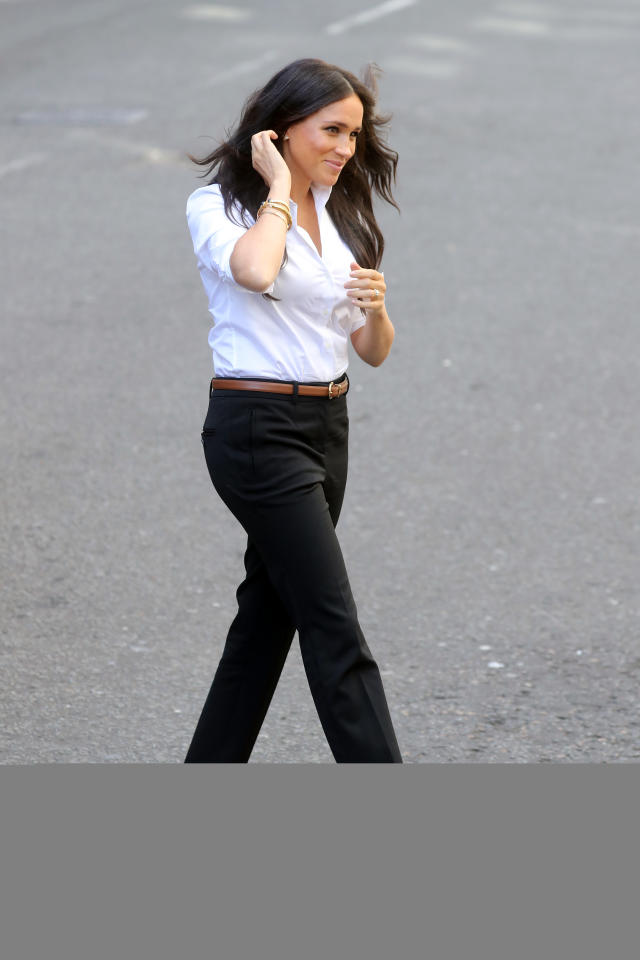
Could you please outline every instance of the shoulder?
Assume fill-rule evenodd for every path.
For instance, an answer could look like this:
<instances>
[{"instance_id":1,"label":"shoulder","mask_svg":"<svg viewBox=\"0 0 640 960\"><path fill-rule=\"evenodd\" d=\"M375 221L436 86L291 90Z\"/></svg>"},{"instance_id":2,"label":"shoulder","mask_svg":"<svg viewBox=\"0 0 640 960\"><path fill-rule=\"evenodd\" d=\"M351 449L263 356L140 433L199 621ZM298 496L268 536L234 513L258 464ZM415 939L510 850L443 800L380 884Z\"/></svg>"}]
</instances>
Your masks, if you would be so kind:
<instances>
[{"instance_id":1,"label":"shoulder","mask_svg":"<svg viewBox=\"0 0 640 960\"><path fill-rule=\"evenodd\" d=\"M222 224L246 229L253 222L253 218L236 200L232 204L228 214L225 209L224 199L219 183L214 183L201 187L192 192L187 201L186 210L187 217L190 222L197 220L201 217L205 217L210 223L212 218Z\"/></svg>"},{"instance_id":2,"label":"shoulder","mask_svg":"<svg viewBox=\"0 0 640 960\"><path fill-rule=\"evenodd\" d=\"M223 208L224 204L219 184L215 183L198 188L190 194L187 200L187 216L191 212L219 207Z\"/></svg>"}]
</instances>

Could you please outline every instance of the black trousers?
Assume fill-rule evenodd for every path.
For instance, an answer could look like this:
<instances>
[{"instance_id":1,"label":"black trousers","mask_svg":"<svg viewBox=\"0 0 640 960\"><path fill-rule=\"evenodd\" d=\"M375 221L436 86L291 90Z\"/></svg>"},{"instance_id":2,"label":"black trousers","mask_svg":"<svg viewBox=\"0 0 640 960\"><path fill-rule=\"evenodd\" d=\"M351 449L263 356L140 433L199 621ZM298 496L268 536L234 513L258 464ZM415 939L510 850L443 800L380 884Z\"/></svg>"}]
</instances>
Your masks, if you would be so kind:
<instances>
[{"instance_id":1,"label":"black trousers","mask_svg":"<svg viewBox=\"0 0 640 960\"><path fill-rule=\"evenodd\" d=\"M323 729L336 762L402 762L378 668L361 630L335 527L342 505L347 473L348 414L345 396L333 399L221 390L213 391L202 433L206 463L216 491L247 532L246 578L237 590L238 611L228 633L223 653L184 762L248 762L297 628L304 668Z\"/></svg>"}]
</instances>

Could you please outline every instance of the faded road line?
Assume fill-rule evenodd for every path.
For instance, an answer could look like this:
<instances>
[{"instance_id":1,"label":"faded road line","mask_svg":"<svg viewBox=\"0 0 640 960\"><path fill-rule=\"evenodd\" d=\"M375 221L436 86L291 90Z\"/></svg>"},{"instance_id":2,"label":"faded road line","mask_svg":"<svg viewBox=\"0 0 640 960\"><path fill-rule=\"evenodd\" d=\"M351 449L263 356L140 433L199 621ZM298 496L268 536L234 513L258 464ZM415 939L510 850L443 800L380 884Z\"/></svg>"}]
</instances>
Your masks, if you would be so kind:
<instances>
[{"instance_id":1,"label":"faded road line","mask_svg":"<svg viewBox=\"0 0 640 960\"><path fill-rule=\"evenodd\" d=\"M560 216L557 215L555 219L560 219L566 223L583 232L591 233L602 232L615 235L621 237L640 237L640 224L605 222L578 217L568 214Z\"/></svg>"},{"instance_id":2,"label":"faded road line","mask_svg":"<svg viewBox=\"0 0 640 960\"><path fill-rule=\"evenodd\" d=\"M179 151L133 141L94 130L75 130L70 133L70 139L94 143L112 148L118 151L138 158L145 162L155 165L160 164L175 164L188 163L188 159L185 154Z\"/></svg>"},{"instance_id":3,"label":"faded road line","mask_svg":"<svg viewBox=\"0 0 640 960\"><path fill-rule=\"evenodd\" d=\"M377 6L328 25L325 29L326 34L334 35L344 33L352 27L367 23L396 12L405 8L415 5L418 0L390 0Z\"/></svg>"},{"instance_id":4,"label":"faded road line","mask_svg":"<svg viewBox=\"0 0 640 960\"><path fill-rule=\"evenodd\" d=\"M252 17L252 11L235 7L216 5L195 5L186 8L181 11L181 16L187 19L199 21L220 21L235 22L246 21Z\"/></svg>"},{"instance_id":5,"label":"faded road line","mask_svg":"<svg viewBox=\"0 0 640 960\"><path fill-rule=\"evenodd\" d=\"M453 61L420 59L404 56L387 58L383 60L384 69L392 72L418 76L437 78L448 78L457 75L460 71L459 65Z\"/></svg>"},{"instance_id":6,"label":"faded road line","mask_svg":"<svg viewBox=\"0 0 640 960\"><path fill-rule=\"evenodd\" d=\"M14 172L19 172L30 167L41 163L46 160L46 154L38 153L33 153L0 166L0 178Z\"/></svg>"},{"instance_id":7,"label":"faded road line","mask_svg":"<svg viewBox=\"0 0 640 960\"><path fill-rule=\"evenodd\" d=\"M262 55L246 61L242 61L229 68L201 81L196 85L198 89L213 86L230 80L242 75L253 72L269 62L277 58L280 53L276 50L271 50Z\"/></svg>"},{"instance_id":8,"label":"faded road line","mask_svg":"<svg viewBox=\"0 0 640 960\"><path fill-rule=\"evenodd\" d=\"M472 25L475 29L506 34L520 35L534 37L539 37L548 35L551 30L550 25L543 21L512 19L497 17L484 17L474 20Z\"/></svg>"}]
</instances>

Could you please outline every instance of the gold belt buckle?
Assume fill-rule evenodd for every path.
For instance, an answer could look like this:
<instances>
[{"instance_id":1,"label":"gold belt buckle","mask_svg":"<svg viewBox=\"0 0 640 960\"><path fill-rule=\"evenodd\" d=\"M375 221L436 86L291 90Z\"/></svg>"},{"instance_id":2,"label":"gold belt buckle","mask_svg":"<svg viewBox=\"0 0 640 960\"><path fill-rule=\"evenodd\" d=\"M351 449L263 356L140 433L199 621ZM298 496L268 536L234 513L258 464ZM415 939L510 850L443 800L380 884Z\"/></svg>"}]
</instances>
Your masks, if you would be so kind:
<instances>
[{"instance_id":1,"label":"gold belt buckle","mask_svg":"<svg viewBox=\"0 0 640 960\"><path fill-rule=\"evenodd\" d=\"M344 380L337 384L333 381L329 383L328 388L328 398L333 399L341 396L343 390L348 384L348 380L345 376ZM333 393L333 389L337 389L337 393Z\"/></svg>"}]
</instances>

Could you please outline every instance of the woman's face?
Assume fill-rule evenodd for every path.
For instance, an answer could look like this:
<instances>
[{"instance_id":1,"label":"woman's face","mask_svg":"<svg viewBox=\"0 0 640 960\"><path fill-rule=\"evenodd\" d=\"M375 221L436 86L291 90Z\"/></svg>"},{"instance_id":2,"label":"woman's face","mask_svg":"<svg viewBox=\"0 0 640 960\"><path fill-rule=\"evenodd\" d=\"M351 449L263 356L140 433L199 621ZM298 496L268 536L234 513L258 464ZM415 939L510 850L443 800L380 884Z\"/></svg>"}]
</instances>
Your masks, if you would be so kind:
<instances>
[{"instance_id":1,"label":"woman's face","mask_svg":"<svg viewBox=\"0 0 640 960\"><path fill-rule=\"evenodd\" d=\"M289 139L283 142L283 156L291 172L293 180L309 181L329 186L335 184L343 167L355 152L357 135L361 128L363 117L363 105L358 96L353 94L348 97L330 104L290 127L285 134Z\"/></svg>"}]
</instances>

